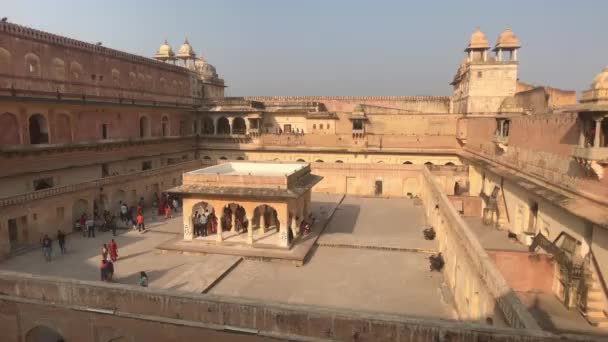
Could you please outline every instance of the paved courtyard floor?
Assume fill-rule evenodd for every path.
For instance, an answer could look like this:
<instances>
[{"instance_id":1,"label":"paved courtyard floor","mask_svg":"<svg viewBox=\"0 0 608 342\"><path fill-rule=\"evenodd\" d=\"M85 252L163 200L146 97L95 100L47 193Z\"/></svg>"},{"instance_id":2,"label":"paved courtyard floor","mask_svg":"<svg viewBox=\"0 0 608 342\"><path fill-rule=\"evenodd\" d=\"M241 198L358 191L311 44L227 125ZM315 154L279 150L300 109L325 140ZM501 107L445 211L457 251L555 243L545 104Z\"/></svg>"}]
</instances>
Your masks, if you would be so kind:
<instances>
[{"instance_id":1,"label":"paved courtyard floor","mask_svg":"<svg viewBox=\"0 0 608 342\"><path fill-rule=\"evenodd\" d=\"M464 220L475 234L482 246L487 250L519 251L524 252L528 251L528 248L516 240L508 238L508 232L505 230L499 230L492 226L483 225L482 218L476 217L465 217Z\"/></svg>"},{"instance_id":2,"label":"paved courtyard floor","mask_svg":"<svg viewBox=\"0 0 608 342\"><path fill-rule=\"evenodd\" d=\"M390 199L359 197L346 196L338 208L324 233L319 239L319 245L323 245L382 248L390 248L414 251L433 252L438 248L437 241L428 241L423 238L423 230L426 222L423 207L414 206L412 199Z\"/></svg>"}]
</instances>

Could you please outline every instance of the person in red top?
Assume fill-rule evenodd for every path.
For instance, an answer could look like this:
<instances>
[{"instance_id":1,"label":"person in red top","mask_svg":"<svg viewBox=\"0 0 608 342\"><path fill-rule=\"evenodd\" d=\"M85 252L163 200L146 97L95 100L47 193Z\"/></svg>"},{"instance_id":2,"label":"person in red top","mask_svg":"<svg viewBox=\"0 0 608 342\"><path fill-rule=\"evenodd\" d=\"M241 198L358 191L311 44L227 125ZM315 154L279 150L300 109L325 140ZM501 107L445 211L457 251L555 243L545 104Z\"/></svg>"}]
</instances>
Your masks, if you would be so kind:
<instances>
[{"instance_id":1,"label":"person in red top","mask_svg":"<svg viewBox=\"0 0 608 342\"><path fill-rule=\"evenodd\" d=\"M116 261L118 256L117 251L118 253L118 248L116 243L113 238L108 246L110 257L113 262L115 262Z\"/></svg>"},{"instance_id":2,"label":"person in red top","mask_svg":"<svg viewBox=\"0 0 608 342\"><path fill-rule=\"evenodd\" d=\"M137 220L138 227L138 231L141 232L144 230L145 230L144 222L144 218L142 213L138 213L136 220Z\"/></svg>"},{"instance_id":3,"label":"person in red top","mask_svg":"<svg viewBox=\"0 0 608 342\"><path fill-rule=\"evenodd\" d=\"M171 212L171 207L168 203L165 208L165 218L167 219L172 217Z\"/></svg>"},{"instance_id":4,"label":"person in red top","mask_svg":"<svg viewBox=\"0 0 608 342\"><path fill-rule=\"evenodd\" d=\"M87 218L85 213L83 213L80 217L79 221L80 229L81 229L83 233L83 237L86 233L86 222Z\"/></svg>"}]
</instances>

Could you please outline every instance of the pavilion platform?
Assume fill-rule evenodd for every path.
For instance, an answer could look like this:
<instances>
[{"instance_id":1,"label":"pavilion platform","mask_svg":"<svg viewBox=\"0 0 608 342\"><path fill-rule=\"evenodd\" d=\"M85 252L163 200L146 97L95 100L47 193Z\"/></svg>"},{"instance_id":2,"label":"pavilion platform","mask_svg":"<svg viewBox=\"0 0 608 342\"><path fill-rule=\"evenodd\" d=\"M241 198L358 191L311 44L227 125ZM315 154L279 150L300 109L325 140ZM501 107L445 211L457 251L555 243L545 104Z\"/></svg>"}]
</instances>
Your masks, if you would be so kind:
<instances>
[{"instance_id":1,"label":"pavilion platform","mask_svg":"<svg viewBox=\"0 0 608 342\"><path fill-rule=\"evenodd\" d=\"M291 262L299 266L304 264L308 255L320 236L331 220L336 209L344 199L344 195L314 193L312 197L311 208L313 215L316 219L308 235L296 237L291 248L279 247L276 242L279 238L279 233L276 229L272 229L262 234L254 234L254 241L253 245L248 244L247 233L239 233L228 231L223 232L223 242L218 242L215 235L210 235L206 237L199 237L192 240L185 240L180 236L160 244L157 248L161 251L167 253L196 254L215 254L241 256L250 259L254 259Z\"/></svg>"}]
</instances>

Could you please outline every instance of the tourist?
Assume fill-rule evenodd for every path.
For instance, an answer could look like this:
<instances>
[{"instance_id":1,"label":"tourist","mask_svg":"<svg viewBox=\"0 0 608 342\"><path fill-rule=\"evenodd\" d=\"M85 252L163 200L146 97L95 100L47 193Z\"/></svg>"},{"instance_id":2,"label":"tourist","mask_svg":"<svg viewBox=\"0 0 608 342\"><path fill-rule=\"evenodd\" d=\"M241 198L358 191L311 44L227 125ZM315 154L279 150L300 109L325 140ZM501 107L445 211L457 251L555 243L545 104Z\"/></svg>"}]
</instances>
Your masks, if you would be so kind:
<instances>
[{"instance_id":1,"label":"tourist","mask_svg":"<svg viewBox=\"0 0 608 342\"><path fill-rule=\"evenodd\" d=\"M148 285L148 278L147 274L143 271L140 272L139 285L142 287L147 287Z\"/></svg>"},{"instance_id":2,"label":"tourist","mask_svg":"<svg viewBox=\"0 0 608 342\"><path fill-rule=\"evenodd\" d=\"M49 262L51 261L52 249L52 241L49 236L45 234L41 241L44 256L46 261Z\"/></svg>"},{"instance_id":3,"label":"tourist","mask_svg":"<svg viewBox=\"0 0 608 342\"><path fill-rule=\"evenodd\" d=\"M191 223L193 228L193 232L195 237L199 235L199 229L200 229L198 225L198 211L195 211L192 215L191 219Z\"/></svg>"},{"instance_id":4,"label":"tourist","mask_svg":"<svg viewBox=\"0 0 608 342\"><path fill-rule=\"evenodd\" d=\"M166 200L166 196L163 194L161 198L160 202L158 206L157 213L158 216L161 216L165 214L165 209L167 204Z\"/></svg>"},{"instance_id":5,"label":"tourist","mask_svg":"<svg viewBox=\"0 0 608 342\"><path fill-rule=\"evenodd\" d=\"M121 203L120 210L121 216L121 220L126 226L128 223L128 208L126 204L122 202Z\"/></svg>"},{"instance_id":6,"label":"tourist","mask_svg":"<svg viewBox=\"0 0 608 342\"><path fill-rule=\"evenodd\" d=\"M143 213L138 213L137 218L137 228L139 232L141 232L145 230L144 220Z\"/></svg>"},{"instance_id":7,"label":"tourist","mask_svg":"<svg viewBox=\"0 0 608 342\"><path fill-rule=\"evenodd\" d=\"M165 219L167 219L172 218L171 211L171 207L168 203L165 208Z\"/></svg>"},{"instance_id":8,"label":"tourist","mask_svg":"<svg viewBox=\"0 0 608 342\"><path fill-rule=\"evenodd\" d=\"M177 199L177 198L174 197L172 201L173 207L173 209L177 212L179 212L179 203Z\"/></svg>"},{"instance_id":9,"label":"tourist","mask_svg":"<svg viewBox=\"0 0 608 342\"><path fill-rule=\"evenodd\" d=\"M111 261L115 262L117 260L118 254L118 248L116 243L114 239L112 239L108 246L110 257Z\"/></svg>"},{"instance_id":10,"label":"tourist","mask_svg":"<svg viewBox=\"0 0 608 342\"><path fill-rule=\"evenodd\" d=\"M66 252L65 242L66 236L61 230L58 230L57 236L57 240L60 248L61 254L65 254Z\"/></svg>"},{"instance_id":11,"label":"tourist","mask_svg":"<svg viewBox=\"0 0 608 342\"><path fill-rule=\"evenodd\" d=\"M102 259L102 261L100 265L100 275L101 281L105 281L107 280L107 276L108 268L107 261L106 259Z\"/></svg>"},{"instance_id":12,"label":"tourist","mask_svg":"<svg viewBox=\"0 0 608 342\"><path fill-rule=\"evenodd\" d=\"M94 220L92 219L88 219L85 223L88 234L86 235L90 238L95 238L95 229Z\"/></svg>"},{"instance_id":13,"label":"tourist","mask_svg":"<svg viewBox=\"0 0 608 342\"><path fill-rule=\"evenodd\" d=\"M105 260L107 260L108 252L109 252L108 248L106 244L103 244L101 252L102 254L102 258Z\"/></svg>"},{"instance_id":14,"label":"tourist","mask_svg":"<svg viewBox=\"0 0 608 342\"><path fill-rule=\"evenodd\" d=\"M107 269L106 278L107 281L112 281L113 279L114 270L114 266L112 262L108 260L106 260Z\"/></svg>"},{"instance_id":15,"label":"tourist","mask_svg":"<svg viewBox=\"0 0 608 342\"><path fill-rule=\"evenodd\" d=\"M206 211L201 216L199 213L198 222L199 230L199 234L203 236L207 236L207 228L208 214L208 210L204 210Z\"/></svg>"},{"instance_id":16,"label":"tourist","mask_svg":"<svg viewBox=\"0 0 608 342\"><path fill-rule=\"evenodd\" d=\"M82 213L82 214L79 219L79 224L83 234L83 237L86 237L87 232L86 228L86 224L87 218L86 213Z\"/></svg>"},{"instance_id":17,"label":"tourist","mask_svg":"<svg viewBox=\"0 0 608 342\"><path fill-rule=\"evenodd\" d=\"M144 206L145 204L144 197L140 197L138 204L138 211L141 211L143 213Z\"/></svg>"}]
</instances>

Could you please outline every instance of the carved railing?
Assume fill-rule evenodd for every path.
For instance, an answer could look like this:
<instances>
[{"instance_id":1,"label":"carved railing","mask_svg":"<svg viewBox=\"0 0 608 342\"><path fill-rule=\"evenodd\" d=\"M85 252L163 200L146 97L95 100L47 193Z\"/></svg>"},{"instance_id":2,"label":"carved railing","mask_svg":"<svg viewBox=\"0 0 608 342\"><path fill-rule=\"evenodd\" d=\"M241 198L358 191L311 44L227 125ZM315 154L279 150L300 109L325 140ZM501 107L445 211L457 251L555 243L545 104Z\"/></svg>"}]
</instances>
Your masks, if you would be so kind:
<instances>
[{"instance_id":1,"label":"carved railing","mask_svg":"<svg viewBox=\"0 0 608 342\"><path fill-rule=\"evenodd\" d=\"M192 160L163 167L124 175L112 176L98 179L91 181L46 189L27 193L3 198L0 198L0 207L10 206L22 204L41 199L68 193L103 187L108 185L133 181L143 178L149 177L185 169L191 170L202 165L201 160Z\"/></svg>"}]
</instances>

